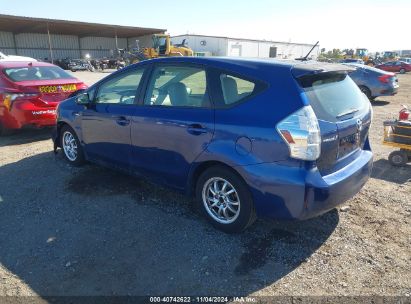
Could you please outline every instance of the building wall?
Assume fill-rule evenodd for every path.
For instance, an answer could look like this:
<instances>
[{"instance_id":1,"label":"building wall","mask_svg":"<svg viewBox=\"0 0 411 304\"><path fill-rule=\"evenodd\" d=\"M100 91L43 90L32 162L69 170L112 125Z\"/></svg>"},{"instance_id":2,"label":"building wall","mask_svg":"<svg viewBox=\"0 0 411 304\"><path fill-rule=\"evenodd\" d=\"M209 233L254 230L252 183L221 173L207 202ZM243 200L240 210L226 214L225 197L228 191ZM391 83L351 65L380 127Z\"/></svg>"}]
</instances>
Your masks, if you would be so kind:
<instances>
[{"instance_id":1,"label":"building wall","mask_svg":"<svg viewBox=\"0 0 411 304\"><path fill-rule=\"evenodd\" d=\"M97 58L108 57L114 55L113 51L116 50L116 42L115 38L101 37L84 37L80 39L81 54L81 58L88 54L93 58ZM122 49L126 48L127 44L127 38L117 38L117 44L118 48Z\"/></svg>"},{"instance_id":2,"label":"building wall","mask_svg":"<svg viewBox=\"0 0 411 304\"><path fill-rule=\"evenodd\" d=\"M0 51L6 54L12 55L16 55L14 44L13 37L12 33L8 32L0 31Z\"/></svg>"},{"instance_id":3,"label":"building wall","mask_svg":"<svg viewBox=\"0 0 411 304\"><path fill-rule=\"evenodd\" d=\"M48 36L47 34L21 33L15 35L16 46L17 50L17 55L27 56L35 58L43 59L45 58L50 59ZM51 34L50 37L53 53L53 57L55 59L68 57L75 58L80 56L78 44L78 40L77 36L67 35L55 35Z\"/></svg>"},{"instance_id":4,"label":"building wall","mask_svg":"<svg viewBox=\"0 0 411 304\"><path fill-rule=\"evenodd\" d=\"M211 52L213 56L228 56L227 49L228 51L228 39L225 38L213 37L197 36L183 35L185 36L173 37L172 40L173 44L180 44L185 39L187 40L188 46L196 52Z\"/></svg>"},{"instance_id":5,"label":"building wall","mask_svg":"<svg viewBox=\"0 0 411 304\"><path fill-rule=\"evenodd\" d=\"M80 38L74 35L58 35L50 34L53 57L54 59L73 58L84 58L87 53L93 58L111 57L116 49L116 42L115 37L110 38L106 37L84 37ZM26 56L38 59L50 59L50 54L47 34L29 33L21 33L14 35L10 32L4 32L0 31L0 51L9 55L17 55ZM140 40L140 47L152 45L151 35L145 36L126 39L127 38L117 38L117 44L118 48L123 49L128 47L127 43L134 45L136 40Z\"/></svg>"},{"instance_id":6,"label":"building wall","mask_svg":"<svg viewBox=\"0 0 411 304\"><path fill-rule=\"evenodd\" d=\"M292 59L304 56L309 52L312 47L313 46L301 44L280 42L260 41L241 39L218 37L196 36L185 35L183 36L175 37L171 38L174 43L181 43L182 39L187 39L188 45L196 52L211 52L213 56L221 56L263 58L269 58L270 47L277 47L277 58L284 59L288 58ZM319 52L319 46L317 46L311 54L312 59L317 59Z\"/></svg>"},{"instance_id":7,"label":"building wall","mask_svg":"<svg viewBox=\"0 0 411 304\"><path fill-rule=\"evenodd\" d=\"M404 57L411 56L411 50L398 50L394 52L398 53L399 56Z\"/></svg>"},{"instance_id":8,"label":"building wall","mask_svg":"<svg viewBox=\"0 0 411 304\"><path fill-rule=\"evenodd\" d=\"M131 49L136 47L136 40L138 40L138 44L140 48L148 48L153 46L152 35L144 35L146 36L134 37L128 38L128 48Z\"/></svg>"}]
</instances>

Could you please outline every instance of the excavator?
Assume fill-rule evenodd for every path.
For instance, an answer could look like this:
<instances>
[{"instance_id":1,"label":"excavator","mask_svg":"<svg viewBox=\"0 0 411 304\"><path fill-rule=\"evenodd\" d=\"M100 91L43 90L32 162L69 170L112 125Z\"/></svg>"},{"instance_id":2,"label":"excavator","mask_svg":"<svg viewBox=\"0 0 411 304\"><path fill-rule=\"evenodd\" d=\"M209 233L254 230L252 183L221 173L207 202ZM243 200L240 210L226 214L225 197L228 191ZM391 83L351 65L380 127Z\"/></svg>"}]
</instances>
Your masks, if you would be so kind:
<instances>
[{"instance_id":1,"label":"excavator","mask_svg":"<svg viewBox=\"0 0 411 304\"><path fill-rule=\"evenodd\" d=\"M129 64L138 62L149 59L161 57L186 56L193 56L194 53L192 49L188 47L185 38L182 43L174 45L171 41L170 35L166 34L156 34L152 36L152 47L148 47L140 48L138 39L136 41L135 46L128 51L126 50L118 50L119 56Z\"/></svg>"}]
</instances>

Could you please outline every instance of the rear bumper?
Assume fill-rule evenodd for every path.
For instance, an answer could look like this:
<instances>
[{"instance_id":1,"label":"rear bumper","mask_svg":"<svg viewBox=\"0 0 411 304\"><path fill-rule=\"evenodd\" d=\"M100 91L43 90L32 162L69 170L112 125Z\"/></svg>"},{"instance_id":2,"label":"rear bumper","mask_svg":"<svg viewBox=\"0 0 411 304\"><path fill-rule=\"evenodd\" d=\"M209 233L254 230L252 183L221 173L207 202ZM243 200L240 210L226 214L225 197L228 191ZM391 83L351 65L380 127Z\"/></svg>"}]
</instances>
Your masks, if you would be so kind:
<instances>
[{"instance_id":1,"label":"rear bumper","mask_svg":"<svg viewBox=\"0 0 411 304\"><path fill-rule=\"evenodd\" d=\"M12 108L10 112L5 108L0 108L0 119L2 123L6 128L13 129L19 129L26 126L42 127L55 125L56 121L56 107L36 107L31 104L19 104Z\"/></svg>"},{"instance_id":2,"label":"rear bumper","mask_svg":"<svg viewBox=\"0 0 411 304\"><path fill-rule=\"evenodd\" d=\"M373 160L372 159L372 152L364 150L360 154L356 159L347 166L338 171L326 176L322 176L316 168L309 169L300 167L289 167L279 163L261 164L242 167L238 169L249 185L252 193L257 214L261 217L268 217L278 219L308 219L322 214L345 202L359 192L368 179L371 174Z\"/></svg>"},{"instance_id":3,"label":"rear bumper","mask_svg":"<svg viewBox=\"0 0 411 304\"><path fill-rule=\"evenodd\" d=\"M398 93L398 87L390 87L386 86L388 87L383 87L374 89L372 93L373 97L386 96L390 96L394 95Z\"/></svg>"}]
</instances>

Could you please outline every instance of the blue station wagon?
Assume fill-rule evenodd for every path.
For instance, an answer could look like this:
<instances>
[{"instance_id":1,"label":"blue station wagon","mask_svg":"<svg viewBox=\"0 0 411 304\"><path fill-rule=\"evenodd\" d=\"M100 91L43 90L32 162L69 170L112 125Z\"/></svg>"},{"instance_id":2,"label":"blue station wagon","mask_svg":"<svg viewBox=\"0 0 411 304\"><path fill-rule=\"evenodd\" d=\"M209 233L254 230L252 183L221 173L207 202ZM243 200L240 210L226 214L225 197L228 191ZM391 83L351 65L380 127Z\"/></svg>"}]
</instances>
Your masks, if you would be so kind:
<instances>
[{"instance_id":1,"label":"blue station wagon","mask_svg":"<svg viewBox=\"0 0 411 304\"><path fill-rule=\"evenodd\" d=\"M369 177L372 169L372 154L368 139L372 113L369 101L347 74L348 66L311 62L213 58L175 57L150 60L132 65L110 75L84 91L61 103L57 111L57 126L53 134L55 149L60 147L69 163L76 165L89 161L112 167L194 195L199 208L212 224L225 232L238 232L244 230L258 217L268 217L278 219L307 219L321 214L344 202L358 193Z\"/></svg>"}]
</instances>

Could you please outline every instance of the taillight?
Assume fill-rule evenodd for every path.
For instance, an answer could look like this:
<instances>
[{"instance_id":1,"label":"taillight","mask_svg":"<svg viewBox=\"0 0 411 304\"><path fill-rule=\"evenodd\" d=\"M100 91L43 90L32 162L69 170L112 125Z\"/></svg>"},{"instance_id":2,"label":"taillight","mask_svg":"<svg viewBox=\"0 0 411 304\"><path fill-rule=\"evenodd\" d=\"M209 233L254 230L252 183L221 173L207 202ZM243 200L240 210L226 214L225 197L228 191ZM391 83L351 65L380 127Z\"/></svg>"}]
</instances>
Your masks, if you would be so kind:
<instances>
[{"instance_id":1,"label":"taillight","mask_svg":"<svg viewBox=\"0 0 411 304\"><path fill-rule=\"evenodd\" d=\"M393 76L388 74L386 75L382 75L378 77L379 81L383 83L389 83L391 77L393 77Z\"/></svg>"},{"instance_id":2,"label":"taillight","mask_svg":"<svg viewBox=\"0 0 411 304\"><path fill-rule=\"evenodd\" d=\"M77 84L77 90L86 89L89 87L85 84L83 83L79 84Z\"/></svg>"},{"instance_id":3,"label":"taillight","mask_svg":"<svg viewBox=\"0 0 411 304\"><path fill-rule=\"evenodd\" d=\"M40 94L36 93L3 93L2 95L3 105L9 110L7 111L11 111L14 101L18 99L22 99L32 97L38 96Z\"/></svg>"},{"instance_id":4,"label":"taillight","mask_svg":"<svg viewBox=\"0 0 411 304\"><path fill-rule=\"evenodd\" d=\"M317 118L311 106L305 106L289 116L277 124L277 130L289 147L290 151L290 157L297 159L312 161L319 158L321 151L321 137L320 130Z\"/></svg>"}]
</instances>

